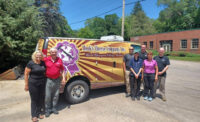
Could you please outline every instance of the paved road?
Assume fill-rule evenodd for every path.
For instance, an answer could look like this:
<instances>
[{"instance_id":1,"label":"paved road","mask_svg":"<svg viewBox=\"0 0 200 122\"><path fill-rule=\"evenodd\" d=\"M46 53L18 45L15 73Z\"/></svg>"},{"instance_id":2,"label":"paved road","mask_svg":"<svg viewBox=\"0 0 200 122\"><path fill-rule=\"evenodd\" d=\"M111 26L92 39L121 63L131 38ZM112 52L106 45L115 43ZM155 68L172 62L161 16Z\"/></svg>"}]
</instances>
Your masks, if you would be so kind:
<instances>
[{"instance_id":1,"label":"paved road","mask_svg":"<svg viewBox=\"0 0 200 122\"><path fill-rule=\"evenodd\" d=\"M168 75L166 83L166 90L167 102L163 102L160 98L156 98L153 102L144 101L141 97L141 101L133 101L129 98L125 98L124 87L107 88L103 89L93 90L90 95L90 99L83 103L74 105L70 105L61 97L59 101L59 115L52 115L48 118L39 121L42 122L83 122L147 122L152 122L150 121L159 122L200 122L200 82L199 77L200 67L200 63L194 63L182 61L171 61L171 65L168 71ZM30 101L29 94L23 90L24 85L23 81L0 81L0 122L30 122Z\"/></svg>"}]
</instances>

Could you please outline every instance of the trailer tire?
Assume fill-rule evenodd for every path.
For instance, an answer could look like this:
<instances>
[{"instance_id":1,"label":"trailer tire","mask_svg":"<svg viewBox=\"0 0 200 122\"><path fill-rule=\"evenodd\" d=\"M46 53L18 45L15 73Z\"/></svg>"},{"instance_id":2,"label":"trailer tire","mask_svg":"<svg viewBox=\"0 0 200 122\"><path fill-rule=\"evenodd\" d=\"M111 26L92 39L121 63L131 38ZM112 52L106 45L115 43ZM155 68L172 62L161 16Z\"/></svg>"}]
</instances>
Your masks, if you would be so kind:
<instances>
[{"instance_id":1,"label":"trailer tire","mask_svg":"<svg viewBox=\"0 0 200 122\"><path fill-rule=\"evenodd\" d=\"M81 80L75 80L65 87L65 98L68 102L72 104L76 104L84 101L88 98L89 94L89 87L87 83L85 81Z\"/></svg>"}]
</instances>

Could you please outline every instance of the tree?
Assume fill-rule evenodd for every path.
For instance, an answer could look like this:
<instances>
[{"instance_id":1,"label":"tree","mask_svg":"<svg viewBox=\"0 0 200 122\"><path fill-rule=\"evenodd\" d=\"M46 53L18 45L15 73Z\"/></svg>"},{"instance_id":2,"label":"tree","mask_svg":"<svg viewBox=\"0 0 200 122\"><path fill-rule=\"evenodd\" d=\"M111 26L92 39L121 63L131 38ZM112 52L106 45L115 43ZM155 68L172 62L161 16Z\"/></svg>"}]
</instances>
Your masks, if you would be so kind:
<instances>
[{"instance_id":1,"label":"tree","mask_svg":"<svg viewBox=\"0 0 200 122\"><path fill-rule=\"evenodd\" d=\"M45 18L44 25L45 23L45 28L43 28L44 34L46 36L63 36L61 37L71 36L72 34L72 30L68 24L66 19L61 15L59 7L60 1L58 0L35 0L35 1L34 5L39 8L40 12L42 13L41 16L43 16Z\"/></svg>"},{"instance_id":2,"label":"tree","mask_svg":"<svg viewBox=\"0 0 200 122\"><path fill-rule=\"evenodd\" d=\"M198 10L200 6L199 1L200 0L158 0L157 4L159 5L157 6L165 6L165 9L161 11L159 16L158 21L159 25L155 24L156 28L159 29L160 32L173 31L190 29L195 28L199 28L200 26L199 27L196 20L198 17ZM161 25L163 26L160 26Z\"/></svg>"},{"instance_id":3,"label":"tree","mask_svg":"<svg viewBox=\"0 0 200 122\"><path fill-rule=\"evenodd\" d=\"M116 14L112 14L110 15L106 15L105 17L106 29L108 33L106 34L111 35L119 35L120 33L119 18Z\"/></svg>"},{"instance_id":4,"label":"tree","mask_svg":"<svg viewBox=\"0 0 200 122\"><path fill-rule=\"evenodd\" d=\"M77 36L80 38L93 38L94 36L93 32L87 27L83 28L81 28L78 32Z\"/></svg>"},{"instance_id":5,"label":"tree","mask_svg":"<svg viewBox=\"0 0 200 122\"><path fill-rule=\"evenodd\" d=\"M144 12L140 3L140 1L137 1L131 13L131 15L135 15L139 12Z\"/></svg>"},{"instance_id":6,"label":"tree","mask_svg":"<svg viewBox=\"0 0 200 122\"><path fill-rule=\"evenodd\" d=\"M94 34L93 38L99 39L101 36L107 35L107 33L108 33L106 29L106 25L105 20L99 17L95 17L95 18L90 19L85 22L86 27L88 27Z\"/></svg>"},{"instance_id":7,"label":"tree","mask_svg":"<svg viewBox=\"0 0 200 122\"><path fill-rule=\"evenodd\" d=\"M0 72L17 65L20 64L25 65L30 58L31 57L31 53L33 52L37 42L38 38L43 36L43 33L42 28L44 27L43 24L44 19L40 16L40 12L38 10L35 6L32 6L33 3L29 0L1 0L0 3L0 44L1 42L0 49Z\"/></svg>"},{"instance_id":8,"label":"tree","mask_svg":"<svg viewBox=\"0 0 200 122\"><path fill-rule=\"evenodd\" d=\"M132 13L127 19L126 21L128 21L129 25L127 28L128 28L128 36L130 37L135 36L139 36L149 34L156 33L156 31L153 25L153 20L147 17L144 11L143 10L141 5L140 2L137 2L134 7Z\"/></svg>"}]
</instances>

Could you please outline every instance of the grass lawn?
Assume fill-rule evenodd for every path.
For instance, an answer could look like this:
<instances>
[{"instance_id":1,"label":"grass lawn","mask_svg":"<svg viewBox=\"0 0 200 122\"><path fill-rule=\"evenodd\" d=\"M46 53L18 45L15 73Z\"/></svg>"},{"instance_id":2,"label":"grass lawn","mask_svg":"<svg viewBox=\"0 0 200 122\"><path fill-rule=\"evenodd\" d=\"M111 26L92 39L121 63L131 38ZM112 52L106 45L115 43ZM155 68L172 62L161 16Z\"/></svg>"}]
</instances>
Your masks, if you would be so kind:
<instances>
[{"instance_id":1,"label":"grass lawn","mask_svg":"<svg viewBox=\"0 0 200 122\"><path fill-rule=\"evenodd\" d=\"M187 61L191 61L200 62L200 54L196 54L187 52L178 52L172 51L174 52L166 52L165 55L168 55L169 59L178 60ZM150 50L153 52L154 56L159 54L158 53L156 50L155 50Z\"/></svg>"},{"instance_id":2,"label":"grass lawn","mask_svg":"<svg viewBox=\"0 0 200 122\"><path fill-rule=\"evenodd\" d=\"M177 60L190 61L200 62L200 56L196 57L185 57L173 56L169 56L168 55L169 59Z\"/></svg>"}]
</instances>

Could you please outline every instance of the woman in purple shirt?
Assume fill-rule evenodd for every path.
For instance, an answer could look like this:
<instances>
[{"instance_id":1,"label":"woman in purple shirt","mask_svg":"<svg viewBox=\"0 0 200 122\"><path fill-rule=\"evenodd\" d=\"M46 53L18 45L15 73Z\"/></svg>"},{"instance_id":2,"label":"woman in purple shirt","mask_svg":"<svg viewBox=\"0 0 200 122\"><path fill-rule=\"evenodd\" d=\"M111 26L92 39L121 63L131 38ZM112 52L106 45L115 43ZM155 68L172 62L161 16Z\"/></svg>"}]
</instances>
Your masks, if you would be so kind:
<instances>
[{"instance_id":1,"label":"woman in purple shirt","mask_svg":"<svg viewBox=\"0 0 200 122\"><path fill-rule=\"evenodd\" d=\"M152 57L153 53L152 52L148 52L147 54L147 58L148 59L144 60L143 65L143 69L142 78L144 78L145 85L144 92L144 100L147 100L152 101L153 95L154 82L156 82L158 78L158 69L157 62L155 60L154 61ZM150 90L150 95L149 93Z\"/></svg>"}]
</instances>

